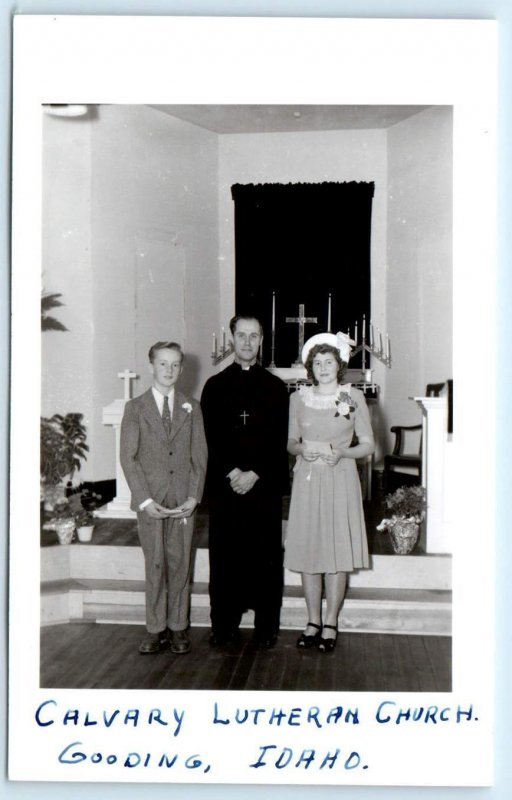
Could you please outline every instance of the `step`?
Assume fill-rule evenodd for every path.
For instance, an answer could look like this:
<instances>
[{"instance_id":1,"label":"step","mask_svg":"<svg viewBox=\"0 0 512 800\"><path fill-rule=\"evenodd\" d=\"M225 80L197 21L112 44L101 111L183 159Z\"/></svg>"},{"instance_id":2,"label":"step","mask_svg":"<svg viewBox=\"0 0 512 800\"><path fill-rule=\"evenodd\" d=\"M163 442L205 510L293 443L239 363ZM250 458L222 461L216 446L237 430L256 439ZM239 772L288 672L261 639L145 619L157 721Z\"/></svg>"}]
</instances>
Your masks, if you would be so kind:
<instances>
[{"instance_id":1,"label":"step","mask_svg":"<svg viewBox=\"0 0 512 800\"><path fill-rule=\"evenodd\" d=\"M423 590L349 587L339 622L340 630L429 635L451 635L451 592L442 590ZM43 582L41 600L42 624L54 624L79 619L101 623L136 624L145 625L144 582L139 580L69 579ZM286 586L281 615L281 627L291 629L302 629L307 619L301 587ZM208 588L206 582L195 582L191 588L191 625L206 627L210 625ZM253 623L253 612L247 612L242 619L242 627L251 627Z\"/></svg>"},{"instance_id":2,"label":"step","mask_svg":"<svg viewBox=\"0 0 512 800\"><path fill-rule=\"evenodd\" d=\"M144 580L144 562L141 547L113 545L74 544L41 548L41 578L43 582L67 579ZM350 587L357 588L428 590L451 591L451 556L445 554L437 555L433 554L415 555L371 555L370 569L357 571L349 577ZM193 550L193 580L197 583L208 583L208 549L198 548ZM300 574L285 570L285 586L300 586Z\"/></svg>"}]
</instances>

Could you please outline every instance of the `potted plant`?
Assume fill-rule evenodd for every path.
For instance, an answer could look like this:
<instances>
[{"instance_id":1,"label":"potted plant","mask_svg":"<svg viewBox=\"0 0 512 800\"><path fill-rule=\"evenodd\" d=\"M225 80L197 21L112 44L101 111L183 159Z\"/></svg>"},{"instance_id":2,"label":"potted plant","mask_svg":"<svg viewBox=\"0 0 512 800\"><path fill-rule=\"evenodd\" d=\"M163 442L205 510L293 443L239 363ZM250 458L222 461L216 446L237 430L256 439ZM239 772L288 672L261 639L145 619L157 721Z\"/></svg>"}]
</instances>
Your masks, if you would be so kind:
<instances>
[{"instance_id":1,"label":"potted plant","mask_svg":"<svg viewBox=\"0 0 512 800\"><path fill-rule=\"evenodd\" d=\"M43 530L55 530L61 544L69 544L73 541L75 530L80 542L91 542L95 519L95 511L101 504L101 496L81 486L77 490L71 493L69 497L62 497L56 501L51 511L45 510L43 516L44 521Z\"/></svg>"},{"instance_id":2,"label":"potted plant","mask_svg":"<svg viewBox=\"0 0 512 800\"><path fill-rule=\"evenodd\" d=\"M75 513L74 518L79 542L89 542L91 541L94 528L94 523L95 521L93 513L82 507L82 508Z\"/></svg>"},{"instance_id":3,"label":"potted plant","mask_svg":"<svg viewBox=\"0 0 512 800\"><path fill-rule=\"evenodd\" d=\"M394 493L387 495L384 502L391 516L383 519L377 527L378 531L389 530L394 551L398 554L410 554L416 545L419 534L419 526L425 517L426 507L426 493L423 486L400 486Z\"/></svg>"},{"instance_id":4,"label":"potted plant","mask_svg":"<svg viewBox=\"0 0 512 800\"><path fill-rule=\"evenodd\" d=\"M48 530L55 530L60 544L69 544L72 542L76 528L74 513L67 498L63 497L56 501L52 509L51 514L46 514L46 520L43 525L43 529Z\"/></svg>"},{"instance_id":5,"label":"potted plant","mask_svg":"<svg viewBox=\"0 0 512 800\"><path fill-rule=\"evenodd\" d=\"M101 505L101 495L95 493L89 489L80 487L78 491L72 494L69 499L69 505L72 510L79 542L91 542L95 521L94 511Z\"/></svg>"},{"instance_id":6,"label":"potted plant","mask_svg":"<svg viewBox=\"0 0 512 800\"><path fill-rule=\"evenodd\" d=\"M87 457L88 447L86 443L86 429L82 422L83 414L77 413L69 413L64 416L56 414L49 418L41 417L40 441L41 457L40 462L41 484L41 491L46 510L52 510L59 498L63 497L65 492L64 479L71 480L75 472L81 468L81 461Z\"/></svg>"}]
</instances>

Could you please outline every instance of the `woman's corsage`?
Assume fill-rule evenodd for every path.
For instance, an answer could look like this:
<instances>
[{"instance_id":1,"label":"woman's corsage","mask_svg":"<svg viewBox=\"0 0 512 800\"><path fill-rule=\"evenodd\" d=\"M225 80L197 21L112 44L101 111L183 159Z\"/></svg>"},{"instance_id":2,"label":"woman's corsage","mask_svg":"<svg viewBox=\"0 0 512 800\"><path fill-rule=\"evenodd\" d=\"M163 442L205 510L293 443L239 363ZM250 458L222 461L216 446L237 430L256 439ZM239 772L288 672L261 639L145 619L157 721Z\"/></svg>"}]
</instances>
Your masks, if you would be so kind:
<instances>
[{"instance_id":1,"label":"woman's corsage","mask_svg":"<svg viewBox=\"0 0 512 800\"><path fill-rule=\"evenodd\" d=\"M192 407L191 403L187 402L186 402L182 404L182 408L188 413L191 413L192 411Z\"/></svg>"},{"instance_id":2,"label":"woman's corsage","mask_svg":"<svg viewBox=\"0 0 512 800\"><path fill-rule=\"evenodd\" d=\"M341 392L335 401L336 408L336 412L334 416L337 417L341 415L348 419L350 418L350 412L353 412L357 408L357 404L351 397L347 392Z\"/></svg>"}]
</instances>

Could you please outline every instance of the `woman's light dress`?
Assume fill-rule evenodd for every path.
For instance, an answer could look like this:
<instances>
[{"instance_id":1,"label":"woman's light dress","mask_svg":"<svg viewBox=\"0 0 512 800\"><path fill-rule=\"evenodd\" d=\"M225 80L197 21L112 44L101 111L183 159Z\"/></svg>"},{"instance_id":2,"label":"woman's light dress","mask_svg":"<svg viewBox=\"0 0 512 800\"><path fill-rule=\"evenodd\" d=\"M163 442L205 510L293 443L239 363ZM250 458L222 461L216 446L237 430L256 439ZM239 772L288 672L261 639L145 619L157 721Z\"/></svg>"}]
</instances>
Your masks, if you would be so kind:
<instances>
[{"instance_id":1,"label":"woman's light dress","mask_svg":"<svg viewBox=\"0 0 512 800\"><path fill-rule=\"evenodd\" d=\"M368 550L359 477L355 458L341 458L335 466L329 466L320 458L310 463L299 454L296 459L285 546L285 566L290 570L308 573L327 573L346 572L369 566ZM289 439L317 444L324 449L350 447L355 433L359 442L374 442L367 405L363 393L348 384L339 387L336 395L321 395L314 392L312 387L302 387L290 397ZM353 410L349 412L348 395Z\"/></svg>"}]
</instances>

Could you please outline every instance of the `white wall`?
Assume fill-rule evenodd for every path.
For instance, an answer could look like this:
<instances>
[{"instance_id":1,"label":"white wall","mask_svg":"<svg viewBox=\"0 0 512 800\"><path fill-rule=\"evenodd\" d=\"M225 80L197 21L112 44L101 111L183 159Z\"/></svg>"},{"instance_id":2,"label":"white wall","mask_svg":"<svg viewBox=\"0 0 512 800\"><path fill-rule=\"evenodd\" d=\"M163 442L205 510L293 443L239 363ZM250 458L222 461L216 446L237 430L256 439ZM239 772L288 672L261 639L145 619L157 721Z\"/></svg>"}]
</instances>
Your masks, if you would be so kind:
<instances>
[{"instance_id":1,"label":"white wall","mask_svg":"<svg viewBox=\"0 0 512 800\"><path fill-rule=\"evenodd\" d=\"M93 301L91 256L91 123L70 119L45 117L43 143L43 185L44 199L42 217L42 287L45 292L62 294L63 307L57 308L49 313L68 327L68 332L49 331L42 334L42 381L41 410L42 416L50 416L54 413L80 412L84 414L84 421L89 429L95 416L91 390L93 371L91 340L93 327Z\"/></svg>"},{"instance_id":2,"label":"white wall","mask_svg":"<svg viewBox=\"0 0 512 800\"><path fill-rule=\"evenodd\" d=\"M442 382L452 377L452 115L449 107L432 107L388 129L388 181L389 187L387 237L387 316L390 335L393 345L393 366L388 375L385 411L385 422L388 427L394 424L415 424L421 421L420 410L407 397L424 395L426 383Z\"/></svg>"},{"instance_id":3,"label":"white wall","mask_svg":"<svg viewBox=\"0 0 512 800\"><path fill-rule=\"evenodd\" d=\"M217 136L146 106L101 106L96 119L73 123L47 118L45 124L45 187L51 187L52 203L45 203L45 251L48 257L47 290L62 291L73 324L71 333L45 334L43 359L45 375L43 413L85 409L91 453L82 477L99 481L115 476L113 431L101 423L102 408L124 392L117 373L127 367L141 375L134 386L134 395L148 387L147 349L155 340L171 338L181 342L188 356L182 385L197 394L203 382L211 341L211 332L217 323L218 274L217 269ZM84 254L72 279L65 278L64 255L56 261L52 254L62 251L63 223L71 216L68 226L82 232ZM84 174L78 204L75 200L73 169ZM75 326L75 317L86 298L89 304L80 330ZM89 146L80 150L75 140L78 135ZM81 390L77 393L71 386L78 376ZM62 158L72 169L60 169ZM214 303L204 303L204 297L213 298Z\"/></svg>"}]
</instances>

